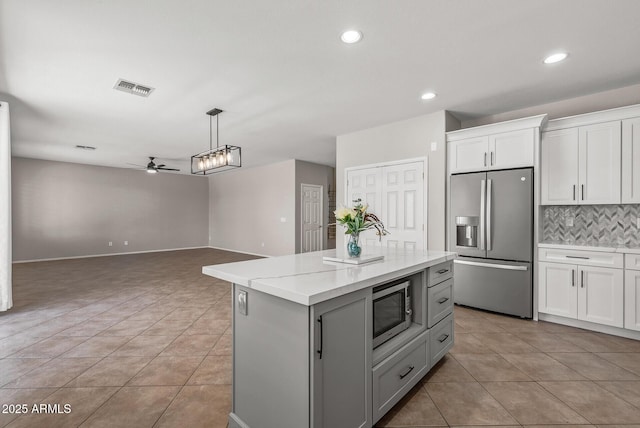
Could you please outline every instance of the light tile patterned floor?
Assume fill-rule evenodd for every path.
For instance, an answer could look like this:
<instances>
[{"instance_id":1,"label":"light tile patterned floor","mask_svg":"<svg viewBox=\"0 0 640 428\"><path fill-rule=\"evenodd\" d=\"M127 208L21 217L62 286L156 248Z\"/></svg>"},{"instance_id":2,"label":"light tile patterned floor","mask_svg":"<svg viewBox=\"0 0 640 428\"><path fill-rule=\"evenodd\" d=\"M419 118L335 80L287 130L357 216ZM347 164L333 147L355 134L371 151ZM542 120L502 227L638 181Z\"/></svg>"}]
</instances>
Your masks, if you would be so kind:
<instances>
[{"instance_id":1,"label":"light tile patterned floor","mask_svg":"<svg viewBox=\"0 0 640 428\"><path fill-rule=\"evenodd\" d=\"M14 265L14 309L0 315L0 404L52 404L71 404L71 414L0 414L0 427L226 427L231 400L230 284L200 274L202 265L244 260L252 257L211 249L206 249L21 264ZM456 346L377 426L382 427L477 426L640 426L640 342L548 323L536 323L456 306Z\"/></svg>"}]
</instances>

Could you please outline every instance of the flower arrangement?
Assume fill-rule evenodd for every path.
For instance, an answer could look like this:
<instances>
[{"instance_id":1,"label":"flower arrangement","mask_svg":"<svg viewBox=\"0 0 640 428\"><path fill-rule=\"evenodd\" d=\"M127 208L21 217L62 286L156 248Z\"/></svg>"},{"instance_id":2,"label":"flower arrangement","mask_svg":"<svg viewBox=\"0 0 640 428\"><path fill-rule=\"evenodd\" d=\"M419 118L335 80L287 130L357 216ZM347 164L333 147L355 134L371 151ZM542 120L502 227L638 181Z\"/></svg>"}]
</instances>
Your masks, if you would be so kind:
<instances>
[{"instance_id":1,"label":"flower arrangement","mask_svg":"<svg viewBox=\"0 0 640 428\"><path fill-rule=\"evenodd\" d=\"M380 241L383 236L389 234L381 220L375 214L367 212L368 205L362 204L361 199L355 199L353 208L341 207L334 211L337 223L343 225L346 229L345 234L350 235L350 240L347 246L349 255L356 258L360 253L360 248L358 244L359 233L369 229L375 228Z\"/></svg>"}]
</instances>

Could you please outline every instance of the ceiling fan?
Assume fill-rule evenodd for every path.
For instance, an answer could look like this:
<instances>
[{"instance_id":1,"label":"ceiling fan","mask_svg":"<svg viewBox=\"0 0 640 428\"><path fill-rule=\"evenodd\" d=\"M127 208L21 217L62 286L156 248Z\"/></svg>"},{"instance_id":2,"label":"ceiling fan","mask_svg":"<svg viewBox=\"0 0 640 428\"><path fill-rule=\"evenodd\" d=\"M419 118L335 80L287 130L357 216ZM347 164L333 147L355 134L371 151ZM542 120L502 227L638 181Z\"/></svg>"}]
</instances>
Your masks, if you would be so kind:
<instances>
[{"instance_id":1,"label":"ceiling fan","mask_svg":"<svg viewBox=\"0 0 640 428\"><path fill-rule=\"evenodd\" d=\"M128 164L131 165L136 166L147 171L149 173L156 173L159 171L180 171L179 169L171 168L166 168L166 164L159 164L159 165L154 162L155 158L150 156L150 158L149 156L150 162L145 166L134 164Z\"/></svg>"}]
</instances>

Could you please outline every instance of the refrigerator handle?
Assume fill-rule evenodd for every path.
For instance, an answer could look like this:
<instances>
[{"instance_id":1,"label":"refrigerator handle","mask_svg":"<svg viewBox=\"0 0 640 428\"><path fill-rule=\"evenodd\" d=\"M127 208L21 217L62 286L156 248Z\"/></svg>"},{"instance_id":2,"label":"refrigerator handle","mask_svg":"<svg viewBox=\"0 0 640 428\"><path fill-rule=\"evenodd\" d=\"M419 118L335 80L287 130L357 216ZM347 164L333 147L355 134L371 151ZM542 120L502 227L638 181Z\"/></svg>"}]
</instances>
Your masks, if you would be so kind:
<instances>
[{"instance_id":1,"label":"refrigerator handle","mask_svg":"<svg viewBox=\"0 0 640 428\"><path fill-rule=\"evenodd\" d=\"M487 249L489 252L492 248L491 228L492 220L492 180L488 178L487 182L486 199L486 209L487 213L486 218L487 216L486 223L486 235Z\"/></svg>"},{"instance_id":2,"label":"refrigerator handle","mask_svg":"<svg viewBox=\"0 0 640 428\"><path fill-rule=\"evenodd\" d=\"M486 189L485 182L484 178L481 182L481 189L480 212L480 250L485 250L485 205Z\"/></svg>"}]
</instances>

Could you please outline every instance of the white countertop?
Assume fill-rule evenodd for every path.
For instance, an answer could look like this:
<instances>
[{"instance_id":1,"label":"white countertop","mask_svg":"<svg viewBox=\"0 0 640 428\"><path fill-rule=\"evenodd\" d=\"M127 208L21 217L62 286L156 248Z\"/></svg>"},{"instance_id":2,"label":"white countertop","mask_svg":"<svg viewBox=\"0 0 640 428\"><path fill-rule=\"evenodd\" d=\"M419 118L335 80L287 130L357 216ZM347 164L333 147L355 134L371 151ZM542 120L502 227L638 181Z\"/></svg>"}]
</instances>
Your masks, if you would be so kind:
<instances>
[{"instance_id":1,"label":"white countertop","mask_svg":"<svg viewBox=\"0 0 640 428\"><path fill-rule=\"evenodd\" d=\"M554 248L572 250L598 251L628 254L640 254L640 248L634 248L623 245L618 245L609 243L597 244L580 244L557 241L548 241L546 242L542 242L538 244L538 248Z\"/></svg>"},{"instance_id":2,"label":"white countertop","mask_svg":"<svg viewBox=\"0 0 640 428\"><path fill-rule=\"evenodd\" d=\"M456 253L440 251L419 250L410 252L401 250L391 250L383 248L365 248L363 254L380 254L384 256L384 260L358 265L323 261L323 256L340 257L344 255L334 249L322 251L224 264L204 266L202 272L207 275L228 281L298 303L309 306L403 276L452 259L456 257Z\"/></svg>"}]
</instances>

